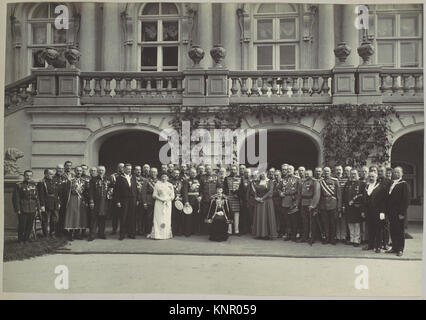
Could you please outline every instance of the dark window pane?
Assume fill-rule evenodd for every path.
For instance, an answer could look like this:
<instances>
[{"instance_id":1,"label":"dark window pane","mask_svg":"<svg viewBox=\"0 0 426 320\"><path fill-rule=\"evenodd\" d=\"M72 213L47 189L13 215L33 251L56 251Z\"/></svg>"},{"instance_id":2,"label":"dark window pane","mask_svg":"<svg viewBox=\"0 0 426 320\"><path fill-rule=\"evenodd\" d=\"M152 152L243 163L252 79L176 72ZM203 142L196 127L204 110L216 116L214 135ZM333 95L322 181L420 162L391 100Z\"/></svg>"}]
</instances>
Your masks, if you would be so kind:
<instances>
[{"instance_id":1,"label":"dark window pane","mask_svg":"<svg viewBox=\"0 0 426 320\"><path fill-rule=\"evenodd\" d=\"M142 14L143 15L158 15L159 13L159 4L157 3L148 3L148 5L147 3L143 9Z\"/></svg>"},{"instance_id":2,"label":"dark window pane","mask_svg":"<svg viewBox=\"0 0 426 320\"><path fill-rule=\"evenodd\" d=\"M161 6L161 14L166 15L177 15L178 13L178 11L176 5L171 3L162 3Z\"/></svg>"},{"instance_id":3,"label":"dark window pane","mask_svg":"<svg viewBox=\"0 0 426 320\"><path fill-rule=\"evenodd\" d=\"M178 30L179 32L178 26L178 22L174 22L176 21L172 22L163 22L163 41L178 41Z\"/></svg>"},{"instance_id":4,"label":"dark window pane","mask_svg":"<svg viewBox=\"0 0 426 320\"><path fill-rule=\"evenodd\" d=\"M157 22L142 22L142 40L143 42L152 41L157 41Z\"/></svg>"},{"instance_id":5,"label":"dark window pane","mask_svg":"<svg viewBox=\"0 0 426 320\"><path fill-rule=\"evenodd\" d=\"M53 24L52 28L53 32L53 43L56 44L63 44L67 42L66 35L66 29L56 29Z\"/></svg>"},{"instance_id":6,"label":"dark window pane","mask_svg":"<svg viewBox=\"0 0 426 320\"><path fill-rule=\"evenodd\" d=\"M417 42L401 42L401 55L400 53L401 59L401 67L418 67L419 65L418 52Z\"/></svg>"},{"instance_id":7,"label":"dark window pane","mask_svg":"<svg viewBox=\"0 0 426 320\"><path fill-rule=\"evenodd\" d=\"M32 43L35 44L46 44L47 42L47 24L45 23L33 23L32 26Z\"/></svg>"},{"instance_id":8,"label":"dark window pane","mask_svg":"<svg viewBox=\"0 0 426 320\"><path fill-rule=\"evenodd\" d=\"M272 46L259 46L257 49L257 69L260 70L272 70Z\"/></svg>"},{"instance_id":9,"label":"dark window pane","mask_svg":"<svg viewBox=\"0 0 426 320\"><path fill-rule=\"evenodd\" d=\"M281 70L290 69L295 69L296 60L295 51L295 46L291 45L290 46L286 45L288 46L280 46L280 68Z\"/></svg>"},{"instance_id":10,"label":"dark window pane","mask_svg":"<svg viewBox=\"0 0 426 320\"><path fill-rule=\"evenodd\" d=\"M163 47L163 64L164 70L177 70L178 62L178 47Z\"/></svg>"},{"instance_id":11,"label":"dark window pane","mask_svg":"<svg viewBox=\"0 0 426 320\"><path fill-rule=\"evenodd\" d=\"M157 66L157 47L142 47L141 50L141 63L142 69L147 70L156 70Z\"/></svg>"},{"instance_id":12,"label":"dark window pane","mask_svg":"<svg viewBox=\"0 0 426 320\"><path fill-rule=\"evenodd\" d=\"M296 24L295 19L280 19L280 39L295 39L296 37Z\"/></svg>"},{"instance_id":13,"label":"dark window pane","mask_svg":"<svg viewBox=\"0 0 426 320\"><path fill-rule=\"evenodd\" d=\"M34 19L41 18L47 18L48 16L48 4L41 4L37 6L32 15L33 20Z\"/></svg>"},{"instance_id":14,"label":"dark window pane","mask_svg":"<svg viewBox=\"0 0 426 320\"><path fill-rule=\"evenodd\" d=\"M272 24L272 20L258 20L257 23L257 39L260 40L270 40L272 39L273 29Z\"/></svg>"}]
</instances>

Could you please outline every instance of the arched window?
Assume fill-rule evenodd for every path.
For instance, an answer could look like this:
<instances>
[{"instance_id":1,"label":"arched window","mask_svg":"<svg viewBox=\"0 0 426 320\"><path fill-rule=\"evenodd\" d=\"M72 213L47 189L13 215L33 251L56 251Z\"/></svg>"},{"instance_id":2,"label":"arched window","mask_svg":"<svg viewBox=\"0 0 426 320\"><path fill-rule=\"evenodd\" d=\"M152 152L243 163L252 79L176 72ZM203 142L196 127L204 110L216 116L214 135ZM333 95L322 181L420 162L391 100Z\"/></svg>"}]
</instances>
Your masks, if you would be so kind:
<instances>
[{"instance_id":1,"label":"arched window","mask_svg":"<svg viewBox=\"0 0 426 320\"><path fill-rule=\"evenodd\" d=\"M180 27L180 20L179 11L176 5L172 3L148 3L143 6L139 16L140 24L140 35L139 39L140 55L140 69L143 71L177 71L179 63Z\"/></svg>"},{"instance_id":2,"label":"arched window","mask_svg":"<svg viewBox=\"0 0 426 320\"><path fill-rule=\"evenodd\" d=\"M298 6L294 4L278 3L272 3L268 4L263 4L259 6L254 16L255 20L254 34L255 58L255 64L258 70L290 70L298 68L299 32L299 19Z\"/></svg>"},{"instance_id":3,"label":"arched window","mask_svg":"<svg viewBox=\"0 0 426 320\"><path fill-rule=\"evenodd\" d=\"M375 38L376 44L376 50L375 59L376 63L389 67L401 68L408 67L422 67L422 36L423 38L422 13L423 9L421 4L405 4L403 5L382 5L370 6L370 19L369 34Z\"/></svg>"},{"instance_id":4,"label":"arched window","mask_svg":"<svg viewBox=\"0 0 426 320\"><path fill-rule=\"evenodd\" d=\"M37 5L31 12L28 20L29 24L29 42L28 46L31 63L29 64L33 67L45 67L44 62L41 62L36 58L40 50L48 46L55 47L65 47L67 44L67 29L57 29L55 26L55 18L61 13L55 13L55 8L61 4L59 3L42 3Z\"/></svg>"}]
</instances>

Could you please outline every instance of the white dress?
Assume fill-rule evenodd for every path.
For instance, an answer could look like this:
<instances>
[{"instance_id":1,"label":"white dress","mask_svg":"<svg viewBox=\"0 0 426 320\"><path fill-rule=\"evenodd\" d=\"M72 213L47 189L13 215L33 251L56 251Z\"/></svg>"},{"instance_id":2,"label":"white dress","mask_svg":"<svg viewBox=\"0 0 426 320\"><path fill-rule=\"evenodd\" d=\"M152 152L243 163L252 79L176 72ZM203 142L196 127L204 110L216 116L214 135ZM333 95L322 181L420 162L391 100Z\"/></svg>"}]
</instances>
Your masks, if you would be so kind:
<instances>
[{"instance_id":1,"label":"white dress","mask_svg":"<svg viewBox=\"0 0 426 320\"><path fill-rule=\"evenodd\" d=\"M159 181L154 185L153 196L155 200L152 232L146 237L153 239L169 239L173 237L172 233L171 224L172 203L172 199L175 197L172 183ZM166 201L165 203L162 201Z\"/></svg>"}]
</instances>

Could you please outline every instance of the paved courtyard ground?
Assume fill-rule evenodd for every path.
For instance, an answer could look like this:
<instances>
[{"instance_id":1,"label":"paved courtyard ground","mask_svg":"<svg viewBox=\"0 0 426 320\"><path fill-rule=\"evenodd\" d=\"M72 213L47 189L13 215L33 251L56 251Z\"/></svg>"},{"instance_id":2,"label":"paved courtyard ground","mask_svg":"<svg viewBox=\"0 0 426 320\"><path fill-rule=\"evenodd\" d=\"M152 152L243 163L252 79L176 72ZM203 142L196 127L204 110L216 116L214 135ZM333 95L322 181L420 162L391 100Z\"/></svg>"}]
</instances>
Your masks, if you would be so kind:
<instances>
[{"instance_id":1,"label":"paved courtyard ground","mask_svg":"<svg viewBox=\"0 0 426 320\"><path fill-rule=\"evenodd\" d=\"M406 240L406 249L403 257L396 257L395 255L382 253L378 254L371 251L362 251L361 246L357 248L340 243L335 246L329 244L325 245L318 242L310 246L306 243L297 243L280 239L274 240L257 240L248 234L240 237L232 236L225 242L213 242L208 240L208 236L194 236L188 237L181 236L166 240L153 240L140 236L135 239L125 239L118 242L118 236L108 236L107 240L97 239L91 242L84 240L77 240L70 242L62 249L58 250L59 253L77 254L98 253L166 254L183 255L210 255L233 256L250 256L328 258L364 258L410 260L422 260L422 225L412 225L409 229L410 234L414 238Z\"/></svg>"},{"instance_id":2,"label":"paved courtyard ground","mask_svg":"<svg viewBox=\"0 0 426 320\"><path fill-rule=\"evenodd\" d=\"M114 235L105 240L98 239L92 242L77 240L58 250L55 254L18 261L4 263L3 278L3 288L4 292L19 293L27 292L40 293L99 293L186 294L177 298L189 298L191 294L247 296L401 296L417 297L422 294L422 225L413 225L408 229L413 238L406 241L406 250L403 257L383 253L379 254L340 244L335 246L316 243L312 247L304 243L285 242L281 240L267 241L254 239L250 236L230 237L227 242L217 243L208 241L208 236L178 237L168 240L151 240L140 237L134 240L128 239L119 242ZM54 285L57 276L54 272L57 265L65 265L69 271L69 290L57 290ZM368 289L359 290L355 286L356 270L359 266L368 271Z\"/></svg>"}]
</instances>

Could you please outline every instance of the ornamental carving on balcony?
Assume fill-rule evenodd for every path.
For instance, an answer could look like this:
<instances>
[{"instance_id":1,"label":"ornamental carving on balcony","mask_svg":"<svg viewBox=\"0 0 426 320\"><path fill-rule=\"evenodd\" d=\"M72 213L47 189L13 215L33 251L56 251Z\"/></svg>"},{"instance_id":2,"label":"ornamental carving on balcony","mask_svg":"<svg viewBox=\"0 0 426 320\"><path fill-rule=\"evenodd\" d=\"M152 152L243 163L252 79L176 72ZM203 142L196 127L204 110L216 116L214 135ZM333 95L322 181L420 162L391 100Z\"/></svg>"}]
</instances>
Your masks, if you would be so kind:
<instances>
[{"instance_id":1,"label":"ornamental carving on balcony","mask_svg":"<svg viewBox=\"0 0 426 320\"><path fill-rule=\"evenodd\" d=\"M22 158L24 157L24 153L20 150L16 148L12 147L11 148L7 148L5 152L4 163L4 175L7 177L18 177L22 174L19 166L17 163L18 159Z\"/></svg>"},{"instance_id":2,"label":"ornamental carving on balcony","mask_svg":"<svg viewBox=\"0 0 426 320\"><path fill-rule=\"evenodd\" d=\"M205 54L204 50L199 46L194 44L188 52L188 55L193 62L193 67L199 67L199 65L200 61L204 58Z\"/></svg>"},{"instance_id":3,"label":"ornamental carving on balcony","mask_svg":"<svg viewBox=\"0 0 426 320\"><path fill-rule=\"evenodd\" d=\"M338 44L338 45L334 50L335 57L336 56L339 60L341 64L347 63L346 62L347 58L350 54L351 52L351 48L344 42L342 42Z\"/></svg>"},{"instance_id":4,"label":"ornamental carving on balcony","mask_svg":"<svg viewBox=\"0 0 426 320\"><path fill-rule=\"evenodd\" d=\"M370 59L373 54L374 54L375 50L373 45L368 41L363 41L361 45L357 50L359 55L363 60L363 65L367 65L371 63Z\"/></svg>"},{"instance_id":5,"label":"ornamental carving on balcony","mask_svg":"<svg viewBox=\"0 0 426 320\"><path fill-rule=\"evenodd\" d=\"M210 50L210 54L213 59L215 64L214 66L219 68L223 67L223 61L226 55L226 50L222 45L218 44L217 44Z\"/></svg>"}]
</instances>

